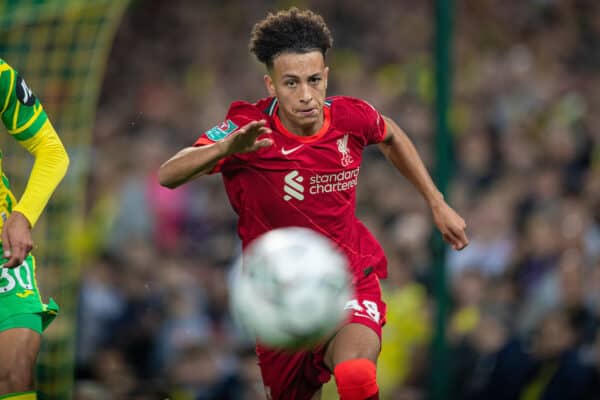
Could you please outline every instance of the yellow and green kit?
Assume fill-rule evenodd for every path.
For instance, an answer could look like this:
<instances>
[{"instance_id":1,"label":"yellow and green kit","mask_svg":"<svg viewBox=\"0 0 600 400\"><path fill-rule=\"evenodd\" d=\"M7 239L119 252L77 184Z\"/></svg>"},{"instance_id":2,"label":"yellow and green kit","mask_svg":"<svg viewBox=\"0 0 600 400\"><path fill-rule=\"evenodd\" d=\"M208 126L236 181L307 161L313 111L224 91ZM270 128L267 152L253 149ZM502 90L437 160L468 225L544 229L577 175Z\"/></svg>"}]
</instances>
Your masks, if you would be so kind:
<instances>
[{"instance_id":1,"label":"yellow and green kit","mask_svg":"<svg viewBox=\"0 0 600 400\"><path fill-rule=\"evenodd\" d=\"M39 101L21 76L8 64L0 58L0 117L9 135L34 156L35 161L24 192L21 198L18 202L11 190L9 181L2 168L2 154L0 150L0 231L11 212L21 212L33 228L52 193L65 174L68 164L68 157L62 144ZM36 266L35 259L30 253L21 265L15 268L0 268L0 331L12 328L27 327L41 332L58 313L58 306L51 298L47 305L41 299L36 279ZM0 266L8 260L0 258Z\"/></svg>"}]
</instances>

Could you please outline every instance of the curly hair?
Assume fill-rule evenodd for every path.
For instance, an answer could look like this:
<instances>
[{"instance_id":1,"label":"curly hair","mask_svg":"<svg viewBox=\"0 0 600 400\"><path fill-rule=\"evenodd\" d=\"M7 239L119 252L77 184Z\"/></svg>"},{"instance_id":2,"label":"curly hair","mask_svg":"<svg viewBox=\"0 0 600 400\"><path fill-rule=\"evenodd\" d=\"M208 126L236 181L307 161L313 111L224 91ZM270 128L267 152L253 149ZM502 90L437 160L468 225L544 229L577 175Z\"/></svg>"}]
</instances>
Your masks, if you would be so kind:
<instances>
[{"instance_id":1,"label":"curly hair","mask_svg":"<svg viewBox=\"0 0 600 400\"><path fill-rule=\"evenodd\" d=\"M255 54L258 60L263 63L270 69L273 65L273 61L276 56L284 52L305 53L319 50L325 58L328 49L332 47L333 39L331 34L322 17L309 10L303 10L293 7L288 10L280 11L275 14L269 13L266 18L255 24L252 30L249 46L250 51Z\"/></svg>"}]
</instances>

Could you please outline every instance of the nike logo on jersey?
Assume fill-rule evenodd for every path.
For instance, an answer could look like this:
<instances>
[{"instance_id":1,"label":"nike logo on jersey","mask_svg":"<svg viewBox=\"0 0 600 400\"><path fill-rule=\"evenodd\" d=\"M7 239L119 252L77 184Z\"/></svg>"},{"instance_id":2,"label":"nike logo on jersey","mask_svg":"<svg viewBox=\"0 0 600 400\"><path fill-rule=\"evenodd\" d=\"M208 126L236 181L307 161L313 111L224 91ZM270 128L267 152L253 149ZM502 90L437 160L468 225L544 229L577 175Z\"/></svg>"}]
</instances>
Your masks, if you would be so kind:
<instances>
[{"instance_id":1,"label":"nike logo on jersey","mask_svg":"<svg viewBox=\"0 0 600 400\"><path fill-rule=\"evenodd\" d=\"M281 153L284 155L288 155L294 152L304 146L301 144L297 146L289 149L281 148Z\"/></svg>"}]
</instances>

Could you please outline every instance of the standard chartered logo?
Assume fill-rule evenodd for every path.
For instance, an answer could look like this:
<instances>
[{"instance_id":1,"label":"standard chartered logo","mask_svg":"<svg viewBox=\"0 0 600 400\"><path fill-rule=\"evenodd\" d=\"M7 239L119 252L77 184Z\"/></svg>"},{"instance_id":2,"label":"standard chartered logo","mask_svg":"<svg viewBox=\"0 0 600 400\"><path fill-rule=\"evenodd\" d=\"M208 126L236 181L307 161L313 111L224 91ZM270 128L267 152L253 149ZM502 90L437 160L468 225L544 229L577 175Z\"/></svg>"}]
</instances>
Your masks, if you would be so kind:
<instances>
[{"instance_id":1,"label":"standard chartered logo","mask_svg":"<svg viewBox=\"0 0 600 400\"><path fill-rule=\"evenodd\" d=\"M285 175L284 180L284 200L289 201L293 199L300 200L304 200L305 196L305 192L311 195L318 195L343 192L351 190L358 184L359 167L353 169L340 171L340 172L328 174L319 174L309 175L306 181L300 174L298 170L294 170Z\"/></svg>"},{"instance_id":2,"label":"standard chartered logo","mask_svg":"<svg viewBox=\"0 0 600 400\"><path fill-rule=\"evenodd\" d=\"M303 200L304 198L303 191L304 193L304 187L301 183L303 182L303 177L298 174L300 173L296 170L293 170L285 176L284 181L284 192L286 193L283 198L287 201L291 200L293 198L299 200Z\"/></svg>"}]
</instances>

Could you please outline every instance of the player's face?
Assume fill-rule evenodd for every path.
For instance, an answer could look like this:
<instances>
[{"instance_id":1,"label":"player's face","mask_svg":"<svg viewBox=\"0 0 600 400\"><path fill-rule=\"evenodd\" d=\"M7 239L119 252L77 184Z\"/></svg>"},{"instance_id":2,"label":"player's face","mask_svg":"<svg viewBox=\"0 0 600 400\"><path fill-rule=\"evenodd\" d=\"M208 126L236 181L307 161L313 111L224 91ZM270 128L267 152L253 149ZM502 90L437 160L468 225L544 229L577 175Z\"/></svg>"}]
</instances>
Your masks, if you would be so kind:
<instances>
[{"instance_id":1,"label":"player's face","mask_svg":"<svg viewBox=\"0 0 600 400\"><path fill-rule=\"evenodd\" d=\"M307 53L283 53L275 58L269 75L265 75L265 83L271 96L276 96L279 102L279 117L286 128L292 132L301 135L310 135L316 133L323 123L323 106L326 95L328 69L325 65L323 56L319 50Z\"/></svg>"}]
</instances>

